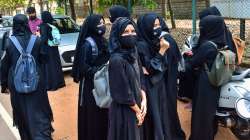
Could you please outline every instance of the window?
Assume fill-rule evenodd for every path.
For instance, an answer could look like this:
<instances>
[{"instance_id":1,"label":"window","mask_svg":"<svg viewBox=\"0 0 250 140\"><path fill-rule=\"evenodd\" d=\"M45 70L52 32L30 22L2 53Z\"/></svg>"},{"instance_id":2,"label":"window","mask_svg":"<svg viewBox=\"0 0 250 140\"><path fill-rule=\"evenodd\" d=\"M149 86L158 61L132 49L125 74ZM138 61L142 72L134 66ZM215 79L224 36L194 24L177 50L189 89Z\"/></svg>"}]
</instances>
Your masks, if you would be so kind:
<instances>
[{"instance_id":1,"label":"window","mask_svg":"<svg viewBox=\"0 0 250 140\"><path fill-rule=\"evenodd\" d=\"M54 23L53 23L59 30L61 34L72 33L78 32L80 31L80 27L76 24L69 18L55 18Z\"/></svg>"},{"instance_id":2,"label":"window","mask_svg":"<svg viewBox=\"0 0 250 140\"><path fill-rule=\"evenodd\" d=\"M13 23L13 18L7 18L3 17L2 20L1 22L0 20L0 27L4 27L2 28L7 27L12 27Z\"/></svg>"}]
</instances>

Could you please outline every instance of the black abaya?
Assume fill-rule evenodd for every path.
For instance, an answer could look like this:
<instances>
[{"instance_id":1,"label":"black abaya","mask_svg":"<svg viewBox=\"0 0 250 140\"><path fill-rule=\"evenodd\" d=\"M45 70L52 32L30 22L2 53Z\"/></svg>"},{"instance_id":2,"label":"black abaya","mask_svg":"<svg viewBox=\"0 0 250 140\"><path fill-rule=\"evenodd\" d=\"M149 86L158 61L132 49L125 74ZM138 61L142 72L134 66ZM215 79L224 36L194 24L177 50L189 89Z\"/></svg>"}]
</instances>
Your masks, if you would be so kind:
<instances>
[{"instance_id":1,"label":"black abaya","mask_svg":"<svg viewBox=\"0 0 250 140\"><path fill-rule=\"evenodd\" d=\"M160 47L156 45L159 44L160 39L153 37L153 29L154 23L157 18L159 19L158 15L152 14L147 14L140 17L137 22L140 35L140 40L138 44L138 50L141 62L143 67L145 67L149 74L150 75L145 75L145 83L147 91L148 107L148 112L144 122L143 128L144 134L143 140L167 140L172 139L171 135L169 115L168 98L167 92L168 92L166 81L168 81L166 76L168 69L168 57L166 52L163 56L158 53L159 48Z\"/></svg>"},{"instance_id":2,"label":"black abaya","mask_svg":"<svg viewBox=\"0 0 250 140\"><path fill-rule=\"evenodd\" d=\"M214 139L214 135L216 132L216 130L214 130L214 119L218 103L219 95L219 88L212 86L209 82L207 74L204 67L200 67L199 73L196 84L195 98L193 101L192 118L191 133L190 140L212 140ZM190 62L193 68L194 67L201 65L206 61L210 61L210 68L215 58L216 57L217 51L211 44L208 43L204 43L197 51L197 55L194 55L191 62Z\"/></svg>"},{"instance_id":3,"label":"black abaya","mask_svg":"<svg viewBox=\"0 0 250 140\"><path fill-rule=\"evenodd\" d=\"M137 124L138 124L136 112L130 107L136 105L140 108L141 104L141 87L142 89L141 80L142 80L138 57L135 46L129 46L132 48L126 48L124 45L123 47L120 39L125 29L129 24L135 26L134 22L126 18L120 18L115 21L112 27L110 38L110 42L112 49L113 47L112 53L113 52L112 56L110 60L109 69L109 79L111 96L113 100L110 108L109 121L110 121L109 130L108 140L140 140L141 135L140 130Z\"/></svg>"},{"instance_id":4,"label":"black abaya","mask_svg":"<svg viewBox=\"0 0 250 140\"><path fill-rule=\"evenodd\" d=\"M204 65L207 64L210 71L215 59L218 52L216 48L208 41L212 41L217 44L218 48L219 49L225 46L226 42L224 21L222 17L210 15L200 20L200 31L201 33L199 46L194 55L187 66L188 69L198 69L198 73L196 85L195 94L193 101L192 114L191 135L189 139L192 140L214 140L214 136L216 133L216 129L214 124L218 124L215 121L215 116L219 98L220 94L220 87L215 87L211 85Z\"/></svg>"},{"instance_id":5,"label":"black abaya","mask_svg":"<svg viewBox=\"0 0 250 140\"><path fill-rule=\"evenodd\" d=\"M39 78L39 83L36 91L28 94L21 94L17 92L14 86L14 82L12 76L18 59L20 54L12 42L8 39L6 43L6 55L2 61L1 74L1 84L2 88L8 88L10 91L11 100L11 104L13 109L13 114L14 124L18 129L22 140L52 140L51 134L53 130L51 123L53 117L47 94L44 76L44 74L40 66L46 62L47 54L47 50L41 46L40 38L37 38L34 47L32 51L32 55L36 62L38 68ZM27 17L24 15L18 15L14 17L13 34L19 41L22 47L26 49L31 34L28 27L28 23L26 30L25 27L26 27L22 20ZM17 18L18 23L16 26L16 19Z\"/></svg>"},{"instance_id":6,"label":"black abaya","mask_svg":"<svg viewBox=\"0 0 250 140\"><path fill-rule=\"evenodd\" d=\"M42 45L48 49L48 62L43 66L44 68L46 82L47 90L52 91L54 91L65 86L64 75L62 69L60 57L58 49L58 46L50 46L48 45L48 41L49 39L52 40L52 35L51 33L52 29L48 24L48 23L51 24L51 21L48 20L51 15L46 11L42 13L42 18L43 22L40 26L40 30Z\"/></svg>"},{"instance_id":7,"label":"black abaya","mask_svg":"<svg viewBox=\"0 0 250 140\"><path fill-rule=\"evenodd\" d=\"M177 44L170 34L168 34L163 37L169 42L170 46L170 47L167 53L168 63L168 67L167 71L165 75L166 77L167 95L167 104L168 102L167 108L168 106L169 124L171 129L170 129L172 137L172 140L185 140L185 134L181 127L181 126L177 110L177 85L178 67L178 63L181 59L181 55L178 47Z\"/></svg>"},{"instance_id":8,"label":"black abaya","mask_svg":"<svg viewBox=\"0 0 250 140\"><path fill-rule=\"evenodd\" d=\"M92 92L94 85L93 80L95 72L104 64L109 60L109 55L107 46L104 38L95 34L96 28L102 18L100 15L90 15L85 21L78 39L72 73L75 82L80 82L79 90L78 109L78 140L106 140L108 132L108 109L102 109L97 106ZM92 47L90 43L85 40L89 36L93 38L98 48L98 55L96 56L92 55Z\"/></svg>"}]
</instances>

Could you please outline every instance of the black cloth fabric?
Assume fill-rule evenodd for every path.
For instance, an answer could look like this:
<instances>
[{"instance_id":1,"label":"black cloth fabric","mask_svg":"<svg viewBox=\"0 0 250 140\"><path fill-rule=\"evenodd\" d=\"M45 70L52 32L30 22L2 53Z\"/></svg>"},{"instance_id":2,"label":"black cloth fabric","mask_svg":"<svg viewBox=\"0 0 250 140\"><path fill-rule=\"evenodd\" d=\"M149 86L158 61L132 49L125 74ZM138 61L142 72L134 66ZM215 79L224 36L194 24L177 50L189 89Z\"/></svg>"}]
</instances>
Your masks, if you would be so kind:
<instances>
[{"instance_id":1,"label":"black cloth fabric","mask_svg":"<svg viewBox=\"0 0 250 140\"><path fill-rule=\"evenodd\" d=\"M170 34L166 35L163 37L169 42L170 46L170 47L167 53L168 64L168 68L166 74L165 73L166 78L165 81L167 88L167 98L168 110L170 129L172 140L184 140L186 139L184 131L182 130L178 114L177 109L177 87L178 67L178 63L180 62L181 58L180 50L179 49L177 44Z\"/></svg>"},{"instance_id":2,"label":"black cloth fabric","mask_svg":"<svg viewBox=\"0 0 250 140\"><path fill-rule=\"evenodd\" d=\"M41 18L43 22L43 23L47 23L52 24L54 20L50 12L48 11L44 11L43 13L42 11Z\"/></svg>"},{"instance_id":3,"label":"black cloth fabric","mask_svg":"<svg viewBox=\"0 0 250 140\"><path fill-rule=\"evenodd\" d=\"M73 65L72 76L75 82L80 82L79 90L78 109L78 140L106 140L108 132L108 110L99 108L96 104L92 92L94 85L93 80L95 72L104 64L108 61L110 57L106 41L103 36L97 36L96 34L92 34L96 31L97 26L102 18L102 16L93 14L87 17L83 24L78 40L77 46L75 52L75 57ZM90 43L84 39L88 37L92 37L98 46L98 56L93 58L92 54L92 47ZM101 46L96 42L100 42L103 46Z\"/></svg>"},{"instance_id":4,"label":"black cloth fabric","mask_svg":"<svg viewBox=\"0 0 250 140\"><path fill-rule=\"evenodd\" d=\"M121 18L117 19L113 25L111 32L111 36L113 41L111 45L117 46L113 48L116 48L110 59L109 72L109 79L111 96L113 100L110 108L109 117L110 124L109 127L109 131L108 140L140 140L140 136L141 136L139 127L137 126L137 122L136 113L129 107L137 104L140 108L141 102L141 89L139 65L138 64L135 55L135 48L127 48L121 45L121 35L124 31L127 25L131 24L135 27L134 23L127 18Z\"/></svg>"},{"instance_id":5,"label":"black cloth fabric","mask_svg":"<svg viewBox=\"0 0 250 140\"><path fill-rule=\"evenodd\" d=\"M130 15L130 14L126 7L125 7L121 5L114 5L109 9L110 17L110 21L113 23L117 18L122 17L128 17L129 19Z\"/></svg>"},{"instance_id":6,"label":"black cloth fabric","mask_svg":"<svg viewBox=\"0 0 250 140\"><path fill-rule=\"evenodd\" d=\"M226 45L228 45L229 49L235 53L237 53L236 47L233 40L232 34L228 28L227 27L225 21L224 23L225 28L224 32L225 30L225 33L226 43L227 41ZM211 15L222 16L220 12L217 8L218 7L213 6L211 7L210 7L206 9L205 9L199 13L199 15L200 19L201 19L209 15Z\"/></svg>"},{"instance_id":7,"label":"black cloth fabric","mask_svg":"<svg viewBox=\"0 0 250 140\"><path fill-rule=\"evenodd\" d=\"M169 32L169 29L166 23L162 17L159 17L161 26L163 32L167 32L168 33L164 36L163 37L169 42L170 46L169 50L167 51L168 67L166 75L165 73L166 79L167 93L168 99L167 104L168 102L168 111L170 123L171 133L172 136L171 136L173 140L185 140L186 138L184 131L182 130L178 114L177 109L177 79L179 74L178 69L178 65L182 58L179 48L176 42Z\"/></svg>"},{"instance_id":8,"label":"black cloth fabric","mask_svg":"<svg viewBox=\"0 0 250 140\"><path fill-rule=\"evenodd\" d=\"M208 41L208 40L218 44L221 44L222 46L227 44L226 37L225 33L226 27L224 24L224 21L222 17L219 18L218 16L210 15L202 19L199 24L200 32L199 43L205 42Z\"/></svg>"},{"instance_id":9,"label":"black cloth fabric","mask_svg":"<svg viewBox=\"0 0 250 140\"><path fill-rule=\"evenodd\" d=\"M192 83L196 83L197 75L198 72L196 70L192 69L187 69L185 72L181 73L180 78L180 89L179 96L182 97L187 97L191 99L192 99L195 91L194 90L194 84ZM214 26L219 30L217 32L215 29L214 33L210 32L210 34L208 31L208 34L215 36L211 41L221 44L228 45L229 49L235 53L237 53L236 50L232 37L232 35L229 29L227 28L225 23L223 23L225 27L222 30L221 26L215 23L213 23L217 25L211 25L212 24L206 25L210 27L201 27L204 28L214 28ZM205 9L199 13L199 18L202 19L210 15L221 16L221 14L219 10L214 6ZM204 42L206 38L202 37L199 38L199 44L201 44L200 42ZM225 36L217 37L216 33L217 34L222 34L221 31L224 31ZM192 49L193 53L196 53L197 50L200 45L197 45L199 46ZM186 63L189 63L189 58L185 58ZM201 24L203 24L208 21L205 21Z\"/></svg>"},{"instance_id":10,"label":"black cloth fabric","mask_svg":"<svg viewBox=\"0 0 250 140\"><path fill-rule=\"evenodd\" d=\"M7 88L10 90L11 104L13 109L13 113L14 125L18 128L22 140L52 140L51 134L53 130L51 123L53 117L47 94L44 76L44 74L41 68L42 64L46 63L47 53L46 48L42 47L40 38L37 38L34 47L32 51L32 55L36 62L38 68L39 78L39 83L36 91L28 94L21 94L16 91L14 85L13 76L15 67L20 54L10 39L7 40L6 45L6 55L2 61L1 74L1 88ZM13 35L17 38L23 48L26 49L30 38L31 34L28 29L28 20L25 15L16 15L14 18L14 25L13 30L15 30ZM19 29L16 32L17 27L14 26L18 26L18 28L27 28L25 29Z\"/></svg>"},{"instance_id":11,"label":"black cloth fabric","mask_svg":"<svg viewBox=\"0 0 250 140\"><path fill-rule=\"evenodd\" d=\"M167 25L163 17L159 17L160 22L162 30L162 31L170 33L169 27Z\"/></svg>"},{"instance_id":12,"label":"black cloth fabric","mask_svg":"<svg viewBox=\"0 0 250 140\"><path fill-rule=\"evenodd\" d=\"M137 22L137 26L139 30L140 37L140 41L138 43L138 51L142 65L149 73L149 75L145 75L145 83L147 91L148 108L148 112L143 125L143 129L144 133L143 140L165 140L172 139L171 136L169 118L167 87L166 83L167 79L165 75L167 72L168 64L167 53L163 56L158 53L154 48L152 41L150 39L153 35L153 29L155 20L159 17L154 14L148 14L139 18Z\"/></svg>"},{"instance_id":13,"label":"black cloth fabric","mask_svg":"<svg viewBox=\"0 0 250 140\"><path fill-rule=\"evenodd\" d=\"M204 64L207 63L210 70L215 59L217 54L217 50L209 41L215 41L219 48L224 46L226 42L221 41L217 41L216 37L223 39L225 36L224 32L221 30L225 29L223 18L218 16L211 15L204 18L200 21L201 26L201 35L203 38L203 42L200 42L200 46L192 58L187 66L187 68L191 69L198 68L199 73L197 77L196 86L193 102L192 113L191 135L189 139L192 140L213 140L216 133L215 124L216 124L215 119L216 110L220 94L220 88L212 86L208 80L208 76L204 67ZM211 28L208 26L213 26L216 28ZM216 33L217 30L220 34Z\"/></svg>"},{"instance_id":14,"label":"black cloth fabric","mask_svg":"<svg viewBox=\"0 0 250 140\"><path fill-rule=\"evenodd\" d=\"M52 16L51 15L48 11L44 11L43 13L42 11L42 19L43 23L40 26L40 30L42 46L47 48L48 50L48 61L47 63L43 65L43 67L45 74L46 84L47 90L52 91L54 91L65 86L64 75L62 69L59 51L58 48L58 46L49 46L48 44L48 40L52 40L53 38L51 32L52 32L52 28L47 23L52 24L53 20Z\"/></svg>"},{"instance_id":15,"label":"black cloth fabric","mask_svg":"<svg viewBox=\"0 0 250 140\"><path fill-rule=\"evenodd\" d=\"M155 41L158 42L159 42L159 39L154 36L154 28L153 30L155 20L158 19L160 20L160 17L157 15L153 13L148 13L144 15L139 17L137 22L137 26L139 31L139 35L141 39L142 37L147 43L151 45L151 49L152 48L156 47L155 44L156 44ZM141 22L143 21L148 21L146 22ZM158 48L155 50L160 49ZM160 46L157 46L157 48L158 47Z\"/></svg>"},{"instance_id":16,"label":"black cloth fabric","mask_svg":"<svg viewBox=\"0 0 250 140\"><path fill-rule=\"evenodd\" d=\"M199 18L201 19L209 15L212 15L221 16L221 14L219 10L218 11L217 7L213 6L211 7L209 7L205 9L199 13Z\"/></svg>"}]
</instances>

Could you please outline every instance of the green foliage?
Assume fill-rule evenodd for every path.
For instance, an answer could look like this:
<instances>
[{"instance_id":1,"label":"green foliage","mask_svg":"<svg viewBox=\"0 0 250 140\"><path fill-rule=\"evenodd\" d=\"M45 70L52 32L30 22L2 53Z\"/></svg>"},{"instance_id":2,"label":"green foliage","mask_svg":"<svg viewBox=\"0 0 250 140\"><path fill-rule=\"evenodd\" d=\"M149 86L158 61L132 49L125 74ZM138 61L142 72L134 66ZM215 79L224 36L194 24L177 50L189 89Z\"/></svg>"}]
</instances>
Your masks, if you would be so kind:
<instances>
[{"instance_id":1,"label":"green foliage","mask_svg":"<svg viewBox=\"0 0 250 140\"><path fill-rule=\"evenodd\" d=\"M55 13L59 15L64 15L65 13L65 11L63 7L57 7Z\"/></svg>"},{"instance_id":2,"label":"green foliage","mask_svg":"<svg viewBox=\"0 0 250 140\"><path fill-rule=\"evenodd\" d=\"M139 0L139 4L142 5L147 8L152 10L156 8L157 7L157 3L153 0Z\"/></svg>"},{"instance_id":3,"label":"green foliage","mask_svg":"<svg viewBox=\"0 0 250 140\"><path fill-rule=\"evenodd\" d=\"M18 7L19 6L23 6L25 2L25 0L0 0L0 8L9 8L13 9Z\"/></svg>"},{"instance_id":4,"label":"green foliage","mask_svg":"<svg viewBox=\"0 0 250 140\"><path fill-rule=\"evenodd\" d=\"M128 0L97 0L99 6L98 6L97 10L98 12L102 12L108 7L109 7L113 5L122 5L126 7L128 6ZM154 9L157 7L157 2L156 4L155 0L131 0L131 3L132 7L136 5L141 5L145 7L153 10Z\"/></svg>"}]
</instances>

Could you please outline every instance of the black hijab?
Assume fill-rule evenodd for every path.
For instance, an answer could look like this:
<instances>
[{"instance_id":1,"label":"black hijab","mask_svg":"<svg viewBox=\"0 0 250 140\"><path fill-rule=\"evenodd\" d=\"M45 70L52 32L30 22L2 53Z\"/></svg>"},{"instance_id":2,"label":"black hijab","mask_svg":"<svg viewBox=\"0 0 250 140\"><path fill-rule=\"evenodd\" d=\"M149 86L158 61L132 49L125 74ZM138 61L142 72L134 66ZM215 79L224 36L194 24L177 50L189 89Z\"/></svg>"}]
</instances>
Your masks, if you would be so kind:
<instances>
[{"instance_id":1,"label":"black hijab","mask_svg":"<svg viewBox=\"0 0 250 140\"><path fill-rule=\"evenodd\" d=\"M53 22L53 18L50 12L49 11L46 11L42 12L41 16L43 23L47 23L52 24Z\"/></svg>"},{"instance_id":2,"label":"black hijab","mask_svg":"<svg viewBox=\"0 0 250 140\"><path fill-rule=\"evenodd\" d=\"M214 6L207 8L200 12L199 14L199 18L201 19L209 15L212 15L221 16L221 14L219 10Z\"/></svg>"},{"instance_id":3,"label":"black hijab","mask_svg":"<svg viewBox=\"0 0 250 140\"><path fill-rule=\"evenodd\" d=\"M16 36L21 36L30 37L31 33L32 34L29 27L28 23L28 19L25 15L21 14L16 14L18 15L14 16L13 21L13 35Z\"/></svg>"},{"instance_id":4,"label":"black hijab","mask_svg":"<svg viewBox=\"0 0 250 140\"><path fill-rule=\"evenodd\" d=\"M77 43L76 48L82 47L82 46L84 43L86 38L88 37L92 37L95 41L97 45L98 49L103 49L107 45L106 42L105 38L102 36L98 35L98 31L97 26L100 22L101 19L103 19L103 16L96 14L91 14L93 15L89 15L84 22L81 27L81 30L78 39Z\"/></svg>"},{"instance_id":5,"label":"black hijab","mask_svg":"<svg viewBox=\"0 0 250 140\"><path fill-rule=\"evenodd\" d=\"M122 47L120 41L121 43L121 36L123 33L125 29L129 24L133 25L134 28L136 28L136 26L134 22L128 18L124 17L119 17L114 23L111 29L110 38L110 42L111 52L113 52L115 54L119 53L120 54L127 60L131 63L135 63L134 62L136 58L135 56L136 48L132 48L128 49L129 48L124 48Z\"/></svg>"},{"instance_id":6,"label":"black hijab","mask_svg":"<svg viewBox=\"0 0 250 140\"><path fill-rule=\"evenodd\" d=\"M110 21L113 23L117 18L122 17L128 17L129 19L130 15L130 14L128 10L124 6L120 5L116 5L112 6L109 10L109 11L111 18L110 16Z\"/></svg>"},{"instance_id":7,"label":"black hijab","mask_svg":"<svg viewBox=\"0 0 250 140\"><path fill-rule=\"evenodd\" d=\"M235 44L234 43L231 32L230 31L227 27L224 21L225 30L226 38L226 40L227 44L230 50L236 53L237 53ZM199 13L199 15L200 19L201 19L209 15L211 15L222 16L219 10L214 6L210 7L206 9Z\"/></svg>"},{"instance_id":8,"label":"black hijab","mask_svg":"<svg viewBox=\"0 0 250 140\"><path fill-rule=\"evenodd\" d=\"M155 47L152 49L157 50L159 49L159 42L160 42L159 38L155 38L153 31L154 33L154 24L156 19L158 18L160 20L159 16L157 14L153 13L149 13L144 15L143 15L138 18L137 23L137 27L139 31L139 34L140 40L143 40L152 47ZM157 43L158 41L158 45L156 45Z\"/></svg>"},{"instance_id":9,"label":"black hijab","mask_svg":"<svg viewBox=\"0 0 250 140\"><path fill-rule=\"evenodd\" d=\"M163 31L168 32L169 34L170 31L163 17L159 17L160 22L162 30Z\"/></svg>"},{"instance_id":10,"label":"black hijab","mask_svg":"<svg viewBox=\"0 0 250 140\"><path fill-rule=\"evenodd\" d=\"M84 54L85 53L82 48L84 43L85 43L87 37L92 37L96 43L99 51L98 50L99 54L108 53L108 51L105 38L103 36L97 35L98 29L97 31L97 26L100 22L100 21L103 17L100 15L92 14L87 17L83 23L82 27L81 25L81 30L79 35L75 51L75 55L73 64L72 73L72 77L73 77L75 82L81 81L80 80L82 76L81 74L83 70L82 69L81 65L85 62L82 61L84 61L82 57Z\"/></svg>"},{"instance_id":11,"label":"black hijab","mask_svg":"<svg viewBox=\"0 0 250 140\"><path fill-rule=\"evenodd\" d=\"M225 31L226 29L224 24L224 20L221 16L209 15L201 19L199 26L200 26L200 35L199 44L201 44L207 41L212 41L220 46L222 46L226 45L226 36Z\"/></svg>"}]
</instances>

